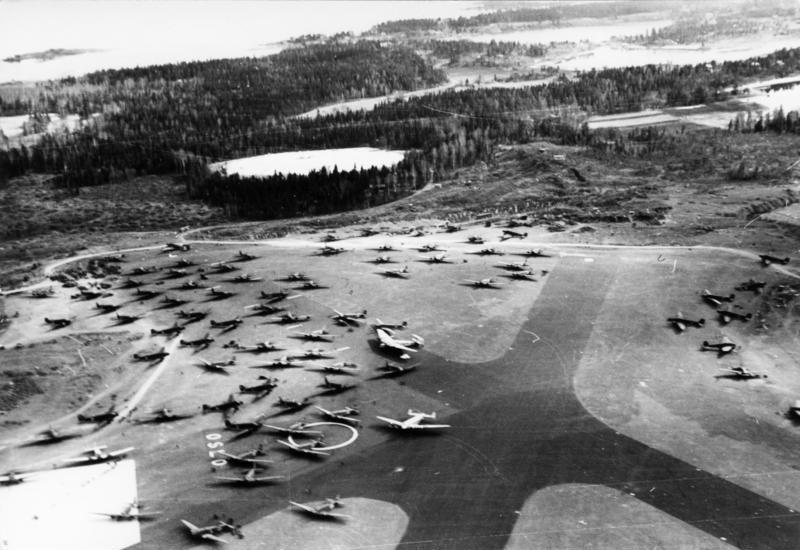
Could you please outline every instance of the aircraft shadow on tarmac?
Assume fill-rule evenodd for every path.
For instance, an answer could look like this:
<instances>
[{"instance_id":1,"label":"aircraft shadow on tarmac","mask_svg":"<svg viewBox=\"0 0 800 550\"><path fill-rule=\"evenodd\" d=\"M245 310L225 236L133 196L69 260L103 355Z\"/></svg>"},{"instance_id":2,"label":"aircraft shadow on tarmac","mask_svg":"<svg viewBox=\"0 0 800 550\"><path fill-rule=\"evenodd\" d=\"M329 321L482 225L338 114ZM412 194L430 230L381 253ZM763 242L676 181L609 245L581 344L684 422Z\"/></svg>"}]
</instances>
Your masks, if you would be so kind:
<instances>
[{"instance_id":1,"label":"aircraft shadow on tarmac","mask_svg":"<svg viewBox=\"0 0 800 550\"><path fill-rule=\"evenodd\" d=\"M409 524L400 545L404 549L498 550L505 547L527 498L547 486L570 483L603 485L623 492L742 550L797 550L800 533L800 513L613 430L588 412L575 395L572 380L617 267L611 260L588 263L564 259L571 264L567 270L560 265L548 280L510 350L503 358L480 364L461 364L421 351L414 356L420 367L401 379L411 388L447 403L461 411L445 419L454 427L434 437L424 437L417 445L408 437L394 437L387 442L340 460L331 461L291 479L295 491L379 499L399 505L409 514ZM229 511L242 521L251 521L285 505L276 501L259 510L248 504L227 503ZM535 330L540 339L533 341L527 332ZM402 474L389 475L402 465Z\"/></svg>"}]
</instances>

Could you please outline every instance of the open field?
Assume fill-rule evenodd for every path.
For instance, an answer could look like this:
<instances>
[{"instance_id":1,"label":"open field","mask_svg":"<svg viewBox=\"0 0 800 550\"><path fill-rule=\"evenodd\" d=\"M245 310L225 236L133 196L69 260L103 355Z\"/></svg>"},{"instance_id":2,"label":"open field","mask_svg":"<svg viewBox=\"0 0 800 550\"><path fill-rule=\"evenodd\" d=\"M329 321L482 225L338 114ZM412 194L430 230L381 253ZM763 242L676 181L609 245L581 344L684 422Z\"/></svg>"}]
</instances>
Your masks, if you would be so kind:
<instances>
[{"instance_id":1,"label":"open field","mask_svg":"<svg viewBox=\"0 0 800 550\"><path fill-rule=\"evenodd\" d=\"M793 346L797 328L780 309L766 331L757 323L718 325L698 294L704 287L725 295L747 278L764 279L769 288L798 283L792 268L762 268L751 253L701 248L597 248L557 244L559 236L532 229L526 238L500 241L500 228L474 226L452 233L355 237L334 243L347 251L332 257L319 256L321 233L243 244L197 243L186 253L128 252L123 274L138 266L155 265L158 272L134 277L171 296L192 301L182 308L210 311L207 319L189 325L174 339L150 335L148 330L172 325L177 308L162 307L159 297L140 302L132 290L114 289L105 302L123 304L120 313L145 316L124 327L132 346L108 356L105 385L91 391L97 413L110 401L97 398L114 388L116 409L132 413L79 438L52 445L24 446L38 429L75 427L73 405L55 399L47 412L37 411L39 424L4 425L0 432L0 468L45 469L91 445L134 446L138 497L148 508L163 511L154 521L141 523L141 548L193 548L178 519L207 524L215 513L243 524L244 540L224 535L237 548L323 547L333 541L350 548L381 540L390 547L488 549L595 543L597 548L672 547L678 540L687 547L719 547L715 540L741 548L792 549L800 533L800 477L792 466L800 445L793 422L781 416L800 391ZM312 407L290 415L275 407L276 397L299 399L308 396L325 409L357 406L363 426L354 442L319 461L284 453L267 431L244 438L224 429L220 413L201 414L200 404L222 402L241 385L254 385L259 374L278 378L278 388L262 399L236 394L245 404L229 419L238 422L259 418L280 425L321 420ZM34 301L22 295L6 297L6 310L20 311L0 343L25 349L3 351L3 372L48 351L47 339L119 330L111 315L97 315L93 301L70 299L73 289L57 289L53 297ZM371 331L366 326L337 327L329 317L335 311L362 311L371 319L410 323L398 336L424 335L427 345L409 361L417 370L401 378L375 378L385 360L399 361L378 349ZM288 482L244 489L218 482L213 476L236 472L231 466L211 465L217 440L227 452L242 452L264 442L273 461L268 475L286 475ZM294 271L303 271L325 288L291 291L286 309L312 318L298 325L278 325L243 308L258 301L258 292L300 286L280 279ZM401 417L408 407L433 412L453 427L440 435L403 437L378 427L373 415ZM313 501L338 494L345 498L343 512L355 515L343 525L322 527L287 510L288 500ZM304 367L272 370L247 368L315 346L338 351L331 360L303 361ZM321 394L319 366L343 360L358 363L359 371L329 378L358 385L339 394ZM524 260L517 253L542 246L552 256L528 260L537 282L510 280L499 264ZM387 266L371 264L383 243L395 246L388 269L409 265L410 279L386 279L377 272ZM725 358L697 351L702 339L715 340L724 334L744 347ZM665 320L679 310L691 318L708 317L706 327L675 334ZM188 278L236 292L230 299L209 300L208 290L172 290ZM76 317L72 326L47 333L41 324L42 308ZM193 418L164 424L139 423L151 411L165 406ZM234 259L238 249L257 256L229 274L215 274L211 263ZM736 364L769 376L749 382L714 378ZM739 311L761 312L771 296L736 292ZM230 340L248 346L268 339L284 349L258 355L222 345ZM437 242L453 263L428 264L416 247ZM334 343L304 343L292 334L328 326ZM170 355L158 365L132 361L132 354L165 346ZM227 375L203 369L198 359L224 360L237 358ZM177 345L177 339L196 339L207 332L216 340L203 351ZM493 276L504 283L499 289L472 289L463 281ZM167 279L167 268L181 258L193 261L186 276ZM210 327L208 322L242 316L243 324L228 332ZM235 284L231 279L244 271L264 280ZM473 254L487 245L506 252L500 257ZM327 433L326 444L342 442L344 433L338 428ZM7 413L23 418L39 400ZM469 234L487 239L483 247L464 243ZM106 279L117 288L119 277Z\"/></svg>"}]
</instances>

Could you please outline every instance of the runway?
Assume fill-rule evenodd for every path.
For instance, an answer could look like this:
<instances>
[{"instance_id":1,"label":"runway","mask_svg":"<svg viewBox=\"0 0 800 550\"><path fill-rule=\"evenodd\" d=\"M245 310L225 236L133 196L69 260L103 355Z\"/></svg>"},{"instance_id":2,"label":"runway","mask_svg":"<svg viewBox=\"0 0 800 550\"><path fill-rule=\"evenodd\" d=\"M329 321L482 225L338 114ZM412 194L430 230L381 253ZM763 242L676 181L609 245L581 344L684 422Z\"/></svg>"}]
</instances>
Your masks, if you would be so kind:
<instances>
[{"instance_id":1,"label":"runway","mask_svg":"<svg viewBox=\"0 0 800 550\"><path fill-rule=\"evenodd\" d=\"M613 256L602 256L590 265L579 258L563 258L551 274L511 349L502 359L481 364L460 364L422 352L418 372L404 380L408 387L446 403L460 411L445 420L454 427L441 434L393 434L391 441L339 460L336 456L293 477L287 486L270 490L252 489L243 497L201 502L195 498L181 513L208 516L220 506L243 524L285 507L285 494L305 494L309 499L335 495L372 498L397 504L408 514L410 522L400 547L404 549L437 550L451 549L482 550L500 549L506 546L523 503L537 490L562 483L599 484L621 491L741 549L794 550L800 537L800 515L786 507L614 431L586 411L573 392L572 381L596 319L619 265ZM158 524L144 534L142 548L179 547L189 542L173 529Z\"/></svg>"}]
</instances>

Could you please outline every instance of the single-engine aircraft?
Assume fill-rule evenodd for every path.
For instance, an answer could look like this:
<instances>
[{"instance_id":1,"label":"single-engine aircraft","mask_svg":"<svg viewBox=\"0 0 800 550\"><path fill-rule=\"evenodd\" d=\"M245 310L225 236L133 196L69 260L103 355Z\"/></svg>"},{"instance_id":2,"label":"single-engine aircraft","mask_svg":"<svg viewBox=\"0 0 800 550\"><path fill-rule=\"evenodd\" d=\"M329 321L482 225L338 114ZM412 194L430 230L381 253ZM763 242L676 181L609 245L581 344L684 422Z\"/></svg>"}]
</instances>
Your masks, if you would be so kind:
<instances>
[{"instance_id":1,"label":"single-engine aircraft","mask_svg":"<svg viewBox=\"0 0 800 550\"><path fill-rule=\"evenodd\" d=\"M74 430L63 431L52 427L49 427L48 429L41 431L31 443L36 444L47 444L60 442L69 439L77 438L85 434L85 432Z\"/></svg>"},{"instance_id":2,"label":"single-engine aircraft","mask_svg":"<svg viewBox=\"0 0 800 550\"><path fill-rule=\"evenodd\" d=\"M426 245L419 246L418 251L423 252L427 252L444 251L444 250L440 248L438 244L426 244Z\"/></svg>"},{"instance_id":3,"label":"single-engine aircraft","mask_svg":"<svg viewBox=\"0 0 800 550\"><path fill-rule=\"evenodd\" d=\"M288 357L284 356L279 359L263 365L255 365L248 367L255 369L268 369L273 370L287 368L294 368L303 367L303 364L294 361Z\"/></svg>"},{"instance_id":4,"label":"single-engine aircraft","mask_svg":"<svg viewBox=\"0 0 800 550\"><path fill-rule=\"evenodd\" d=\"M357 426L360 425L361 421L353 416L361 414L359 410L353 407L348 406L342 409L332 410L328 410L316 405L314 407L318 410L321 415L327 419Z\"/></svg>"},{"instance_id":5,"label":"single-engine aircraft","mask_svg":"<svg viewBox=\"0 0 800 550\"><path fill-rule=\"evenodd\" d=\"M731 311L723 310L721 309L717 311L718 317L719 322L724 325L729 323L734 320L737 320L743 322L748 322L752 317L752 313L743 314Z\"/></svg>"},{"instance_id":6,"label":"single-engine aircraft","mask_svg":"<svg viewBox=\"0 0 800 550\"><path fill-rule=\"evenodd\" d=\"M167 279L171 279L185 277L189 275L188 270L181 268L170 268L164 278Z\"/></svg>"},{"instance_id":7,"label":"single-engine aircraft","mask_svg":"<svg viewBox=\"0 0 800 550\"><path fill-rule=\"evenodd\" d=\"M380 420L387 423L390 427L403 430L442 429L452 427L447 424L427 424L423 423L424 419L436 419L436 413L426 413L410 409L407 414L410 418L400 421L385 417L379 416L375 416Z\"/></svg>"},{"instance_id":8,"label":"single-engine aircraft","mask_svg":"<svg viewBox=\"0 0 800 550\"><path fill-rule=\"evenodd\" d=\"M269 341L263 341L265 342L260 342L252 346L243 346L238 349L239 352L248 352L256 354L260 353L264 353L283 350L283 349L273 342Z\"/></svg>"},{"instance_id":9,"label":"single-engine aircraft","mask_svg":"<svg viewBox=\"0 0 800 550\"><path fill-rule=\"evenodd\" d=\"M776 257L771 255L764 254L759 256L761 262L764 266L768 266L774 263L785 265L789 263L790 259L789 257L781 258Z\"/></svg>"},{"instance_id":10,"label":"single-engine aircraft","mask_svg":"<svg viewBox=\"0 0 800 550\"><path fill-rule=\"evenodd\" d=\"M188 347L194 347L202 349L208 348L207 347L216 340L207 333L206 335L200 338L193 340L180 340L179 342L181 346Z\"/></svg>"},{"instance_id":11,"label":"single-engine aircraft","mask_svg":"<svg viewBox=\"0 0 800 550\"><path fill-rule=\"evenodd\" d=\"M105 451L107 445L102 445L84 451L81 456L72 458L62 459L63 462L74 464L92 464L113 461L117 461L123 459L131 451L136 447L129 447L109 452Z\"/></svg>"},{"instance_id":12,"label":"single-engine aircraft","mask_svg":"<svg viewBox=\"0 0 800 550\"><path fill-rule=\"evenodd\" d=\"M135 288L143 286L145 284L143 281L139 281L134 279L127 278L129 279L124 280L122 284L119 288Z\"/></svg>"},{"instance_id":13,"label":"single-engine aircraft","mask_svg":"<svg viewBox=\"0 0 800 550\"><path fill-rule=\"evenodd\" d=\"M328 332L325 328L321 328L313 331L307 332L301 332L295 333L288 335L291 337L300 339L310 341L333 342L334 336Z\"/></svg>"},{"instance_id":14,"label":"single-engine aircraft","mask_svg":"<svg viewBox=\"0 0 800 550\"><path fill-rule=\"evenodd\" d=\"M461 226L456 224L453 224L448 221L446 221L444 225L444 231L447 233L451 233L456 232L461 230Z\"/></svg>"},{"instance_id":15,"label":"single-engine aircraft","mask_svg":"<svg viewBox=\"0 0 800 550\"><path fill-rule=\"evenodd\" d=\"M184 325L192 323L197 322L204 319L208 316L209 312L207 311L199 312L201 311L189 311L179 310L176 314L178 318L185 319Z\"/></svg>"},{"instance_id":16,"label":"single-engine aircraft","mask_svg":"<svg viewBox=\"0 0 800 550\"><path fill-rule=\"evenodd\" d=\"M467 284L475 288L481 288L498 289L503 284L491 277L479 280L464 280Z\"/></svg>"},{"instance_id":17,"label":"single-engine aircraft","mask_svg":"<svg viewBox=\"0 0 800 550\"><path fill-rule=\"evenodd\" d=\"M349 347L344 347L334 350L326 350L319 348L308 349L296 355L292 356L293 359L330 359L334 357L334 355L342 351L349 349Z\"/></svg>"},{"instance_id":18,"label":"single-engine aircraft","mask_svg":"<svg viewBox=\"0 0 800 550\"><path fill-rule=\"evenodd\" d=\"M195 262L186 258L180 258L173 264L174 268L185 268L190 267L195 265Z\"/></svg>"},{"instance_id":19,"label":"single-engine aircraft","mask_svg":"<svg viewBox=\"0 0 800 550\"><path fill-rule=\"evenodd\" d=\"M467 242L469 244L475 244L480 245L485 243L485 241L482 237L476 236L472 236L468 237Z\"/></svg>"},{"instance_id":20,"label":"single-engine aircraft","mask_svg":"<svg viewBox=\"0 0 800 550\"><path fill-rule=\"evenodd\" d=\"M245 307L245 309L250 309L254 311L253 315L268 315L278 313L285 310L285 308L280 306L274 306L269 304L263 303L253 304Z\"/></svg>"},{"instance_id":21,"label":"single-engine aircraft","mask_svg":"<svg viewBox=\"0 0 800 550\"><path fill-rule=\"evenodd\" d=\"M375 322L371 325L373 329L382 328L380 329L400 330L405 329L408 325L408 321L396 322L384 322L378 318L376 318Z\"/></svg>"},{"instance_id":22,"label":"single-engine aircraft","mask_svg":"<svg viewBox=\"0 0 800 550\"><path fill-rule=\"evenodd\" d=\"M281 475L267 476L257 476L258 471L256 466L252 466L249 470L236 477L228 476L213 476L218 480L229 482L249 484L270 483L285 479L285 476Z\"/></svg>"},{"instance_id":23,"label":"single-engine aircraft","mask_svg":"<svg viewBox=\"0 0 800 550\"><path fill-rule=\"evenodd\" d=\"M301 443L294 442L293 440L282 440L278 439L277 442L287 447L293 451L302 454L314 456L327 456L331 453L317 449L321 446L319 439Z\"/></svg>"},{"instance_id":24,"label":"single-engine aircraft","mask_svg":"<svg viewBox=\"0 0 800 550\"><path fill-rule=\"evenodd\" d=\"M360 312L354 313L343 313L334 309L334 314L330 316L337 324L344 326L353 325L357 326L366 318L367 310L365 309Z\"/></svg>"},{"instance_id":25,"label":"single-engine aircraft","mask_svg":"<svg viewBox=\"0 0 800 550\"><path fill-rule=\"evenodd\" d=\"M713 351L717 352L718 356L726 355L732 353L737 347L735 343L731 342L727 337L723 337L722 341L718 343L710 343L704 340L701 346L701 351Z\"/></svg>"},{"instance_id":26,"label":"single-engine aircraft","mask_svg":"<svg viewBox=\"0 0 800 550\"><path fill-rule=\"evenodd\" d=\"M162 291L155 290L151 289L145 289L137 288L134 294L135 294L137 300L142 301L151 299L162 294Z\"/></svg>"},{"instance_id":27,"label":"single-engine aircraft","mask_svg":"<svg viewBox=\"0 0 800 550\"><path fill-rule=\"evenodd\" d=\"M742 366L732 366L734 367L721 369L727 372L725 374L717 376L720 377L736 379L745 380L763 378L767 378L767 374L756 373L749 370Z\"/></svg>"},{"instance_id":28,"label":"single-engine aircraft","mask_svg":"<svg viewBox=\"0 0 800 550\"><path fill-rule=\"evenodd\" d=\"M505 276L514 280L523 280L527 281L536 282L536 279L533 278L534 274L534 270L527 270L523 271L514 271L503 276Z\"/></svg>"},{"instance_id":29,"label":"single-engine aircraft","mask_svg":"<svg viewBox=\"0 0 800 550\"><path fill-rule=\"evenodd\" d=\"M381 378L384 378L400 376L407 374L417 368L416 364L407 366L403 365L397 365L386 361L384 365L378 368L378 370L382 371Z\"/></svg>"},{"instance_id":30,"label":"single-engine aircraft","mask_svg":"<svg viewBox=\"0 0 800 550\"><path fill-rule=\"evenodd\" d=\"M705 323L705 319L702 318L697 320L688 319L683 316L682 312L678 311L675 317L668 318L667 321L672 324L673 328L680 333L684 332L688 327L701 328Z\"/></svg>"},{"instance_id":31,"label":"single-engine aircraft","mask_svg":"<svg viewBox=\"0 0 800 550\"><path fill-rule=\"evenodd\" d=\"M219 262L212 265L215 271L214 272L219 274L224 273L229 273L235 271L239 269L238 267L225 262Z\"/></svg>"},{"instance_id":32,"label":"single-engine aircraft","mask_svg":"<svg viewBox=\"0 0 800 550\"><path fill-rule=\"evenodd\" d=\"M360 369L357 364L350 362L343 361L330 365L324 365L316 368L315 370L330 374L353 375Z\"/></svg>"},{"instance_id":33,"label":"single-engine aircraft","mask_svg":"<svg viewBox=\"0 0 800 550\"><path fill-rule=\"evenodd\" d=\"M351 518L351 516L334 512L335 508L343 507L343 504L338 496L335 498L326 498L324 502L319 505L303 504L293 501L289 501L291 505L295 506L298 511L312 516L319 519L325 519L338 520Z\"/></svg>"},{"instance_id":34,"label":"single-engine aircraft","mask_svg":"<svg viewBox=\"0 0 800 550\"><path fill-rule=\"evenodd\" d=\"M327 245L320 249L318 254L324 256L339 255L347 250L344 248L338 247L334 247Z\"/></svg>"},{"instance_id":35,"label":"single-engine aircraft","mask_svg":"<svg viewBox=\"0 0 800 550\"><path fill-rule=\"evenodd\" d=\"M346 384L330 381L327 376L324 376L324 381L317 386L325 389L325 393L341 393L353 389L358 385L354 384Z\"/></svg>"},{"instance_id":36,"label":"single-engine aircraft","mask_svg":"<svg viewBox=\"0 0 800 550\"><path fill-rule=\"evenodd\" d=\"M266 452L263 447L263 444L259 444L256 448L252 449L240 454L231 454L223 450L219 450L215 451L215 454L225 457L230 464L237 464L250 467L262 465L266 465L275 462L271 460L258 458L256 457L266 456Z\"/></svg>"},{"instance_id":37,"label":"single-engine aircraft","mask_svg":"<svg viewBox=\"0 0 800 550\"><path fill-rule=\"evenodd\" d=\"M531 267L527 264L527 259L522 262L516 262L512 263L506 262L502 262L497 266L508 271L524 271L529 269Z\"/></svg>"},{"instance_id":38,"label":"single-engine aircraft","mask_svg":"<svg viewBox=\"0 0 800 550\"><path fill-rule=\"evenodd\" d=\"M299 287L296 287L297 290L315 290L317 289L328 288L323 286L312 280L307 280L302 283Z\"/></svg>"},{"instance_id":39,"label":"single-engine aircraft","mask_svg":"<svg viewBox=\"0 0 800 550\"><path fill-rule=\"evenodd\" d=\"M77 417L78 422L83 423L92 423L104 425L113 421L120 414L115 410L115 406L112 404L107 411L92 415L88 415L78 414Z\"/></svg>"},{"instance_id":40,"label":"single-engine aircraft","mask_svg":"<svg viewBox=\"0 0 800 550\"><path fill-rule=\"evenodd\" d=\"M13 471L10 471L0 476L0 486L9 486L16 485L22 483L29 478L33 477L35 474L26 474Z\"/></svg>"},{"instance_id":41,"label":"single-engine aircraft","mask_svg":"<svg viewBox=\"0 0 800 550\"><path fill-rule=\"evenodd\" d=\"M130 324L135 322L141 319L143 315L131 314L125 314L115 313L117 324Z\"/></svg>"},{"instance_id":42,"label":"single-engine aircraft","mask_svg":"<svg viewBox=\"0 0 800 550\"><path fill-rule=\"evenodd\" d=\"M250 261L258 258L257 257L257 256L246 253L240 250L235 256L233 261L242 262Z\"/></svg>"},{"instance_id":43,"label":"single-engine aircraft","mask_svg":"<svg viewBox=\"0 0 800 550\"><path fill-rule=\"evenodd\" d=\"M235 283L242 283L257 282L263 280L263 277L256 277L248 273L244 273L234 277L231 281Z\"/></svg>"},{"instance_id":44,"label":"single-engine aircraft","mask_svg":"<svg viewBox=\"0 0 800 550\"><path fill-rule=\"evenodd\" d=\"M425 256L421 257L420 261L422 262L435 264L438 263L451 263L447 256L443 254L432 256Z\"/></svg>"},{"instance_id":45,"label":"single-engine aircraft","mask_svg":"<svg viewBox=\"0 0 800 550\"><path fill-rule=\"evenodd\" d=\"M411 339L405 340L399 340L395 338L391 329L377 328L375 330L379 340L380 347L390 349L402 353L399 358L406 360L410 358L409 353L415 353L418 351L410 346L419 347L424 346L424 339L416 335L412 335Z\"/></svg>"},{"instance_id":46,"label":"single-engine aircraft","mask_svg":"<svg viewBox=\"0 0 800 550\"><path fill-rule=\"evenodd\" d=\"M173 242L168 242L162 247L162 251L167 252L175 251L178 252L182 252L189 251L191 247L189 244Z\"/></svg>"},{"instance_id":47,"label":"single-engine aircraft","mask_svg":"<svg viewBox=\"0 0 800 550\"><path fill-rule=\"evenodd\" d=\"M385 255L381 255L370 261L375 264L380 264L393 263L393 261L389 256Z\"/></svg>"},{"instance_id":48,"label":"single-engine aircraft","mask_svg":"<svg viewBox=\"0 0 800 550\"><path fill-rule=\"evenodd\" d=\"M94 300L100 298L109 297L113 295L112 293L103 291L94 291L86 289L79 289L79 293L72 296L73 299Z\"/></svg>"},{"instance_id":49,"label":"single-engine aircraft","mask_svg":"<svg viewBox=\"0 0 800 550\"><path fill-rule=\"evenodd\" d=\"M48 288L35 289L30 292L30 296L33 298L48 298L54 295L54 289L51 287L46 287Z\"/></svg>"},{"instance_id":50,"label":"single-engine aircraft","mask_svg":"<svg viewBox=\"0 0 800 550\"><path fill-rule=\"evenodd\" d=\"M241 401L236 400L234 394L230 394L227 400L215 405L211 405L205 404L202 405L202 411L204 414L208 412L225 412L229 410L239 410L237 409L245 403Z\"/></svg>"},{"instance_id":51,"label":"single-engine aircraft","mask_svg":"<svg viewBox=\"0 0 800 550\"><path fill-rule=\"evenodd\" d=\"M551 257L551 255L546 253L541 249L530 249L521 254L522 255L528 257L540 257L544 258Z\"/></svg>"},{"instance_id":52,"label":"single-engine aircraft","mask_svg":"<svg viewBox=\"0 0 800 550\"><path fill-rule=\"evenodd\" d=\"M223 332L229 331L234 329L243 323L242 319L239 317L227 320L221 321L210 320L210 327L215 328L223 329Z\"/></svg>"},{"instance_id":53,"label":"single-engine aircraft","mask_svg":"<svg viewBox=\"0 0 800 550\"><path fill-rule=\"evenodd\" d=\"M286 299L290 297L290 292L284 288L274 292L270 292L260 291L260 298L267 301L269 303L273 303L281 301Z\"/></svg>"},{"instance_id":54,"label":"single-engine aircraft","mask_svg":"<svg viewBox=\"0 0 800 550\"><path fill-rule=\"evenodd\" d=\"M396 250L392 245L384 244L385 245L381 245L376 249L380 252L387 252Z\"/></svg>"},{"instance_id":55,"label":"single-engine aircraft","mask_svg":"<svg viewBox=\"0 0 800 550\"><path fill-rule=\"evenodd\" d=\"M154 266L136 266L129 274L136 275L144 275L154 273L159 269Z\"/></svg>"},{"instance_id":56,"label":"single-engine aircraft","mask_svg":"<svg viewBox=\"0 0 800 550\"><path fill-rule=\"evenodd\" d=\"M308 276L301 272L294 272L286 276L283 280L293 282L305 281L309 279Z\"/></svg>"},{"instance_id":57,"label":"single-engine aircraft","mask_svg":"<svg viewBox=\"0 0 800 550\"><path fill-rule=\"evenodd\" d=\"M474 254L483 256L492 255L498 255L496 256L504 255L504 253L494 248L486 248L473 253Z\"/></svg>"},{"instance_id":58,"label":"single-engine aircraft","mask_svg":"<svg viewBox=\"0 0 800 550\"><path fill-rule=\"evenodd\" d=\"M378 273L385 277L400 278L404 279L409 277L409 273L408 266L404 265L402 268L393 270L382 270Z\"/></svg>"},{"instance_id":59,"label":"single-engine aircraft","mask_svg":"<svg viewBox=\"0 0 800 550\"><path fill-rule=\"evenodd\" d=\"M302 422L298 422L286 427L271 425L264 425L263 427L273 432L285 435L302 436L304 437L319 438L323 436L322 432L314 430L309 430L307 424Z\"/></svg>"},{"instance_id":60,"label":"single-engine aircraft","mask_svg":"<svg viewBox=\"0 0 800 550\"><path fill-rule=\"evenodd\" d=\"M182 414L173 412L171 409L164 407L150 413L148 418L138 420L139 423L156 423L169 422L191 418L193 414L184 413Z\"/></svg>"},{"instance_id":61,"label":"single-engine aircraft","mask_svg":"<svg viewBox=\"0 0 800 550\"><path fill-rule=\"evenodd\" d=\"M145 362L149 362L154 363L163 361L169 354L169 352L166 352L164 346L160 350L150 353L135 353L133 356L134 360Z\"/></svg>"},{"instance_id":62,"label":"single-engine aircraft","mask_svg":"<svg viewBox=\"0 0 800 550\"><path fill-rule=\"evenodd\" d=\"M301 323L309 320L312 318L308 315L297 315L291 312L287 312L277 317L273 317L270 322L282 324Z\"/></svg>"},{"instance_id":63,"label":"single-engine aircraft","mask_svg":"<svg viewBox=\"0 0 800 550\"><path fill-rule=\"evenodd\" d=\"M95 303L95 309L99 310L104 314L113 312L117 310L122 306L119 304Z\"/></svg>"},{"instance_id":64,"label":"single-engine aircraft","mask_svg":"<svg viewBox=\"0 0 800 550\"><path fill-rule=\"evenodd\" d=\"M205 286L196 281L189 280L184 282L180 285L174 288L177 290L194 290L198 289L205 288Z\"/></svg>"},{"instance_id":65,"label":"single-engine aircraft","mask_svg":"<svg viewBox=\"0 0 800 550\"><path fill-rule=\"evenodd\" d=\"M167 296L163 296L159 303L163 304L161 308L168 308L180 306L185 304L189 302L189 300L178 298L174 298Z\"/></svg>"},{"instance_id":66,"label":"single-engine aircraft","mask_svg":"<svg viewBox=\"0 0 800 550\"><path fill-rule=\"evenodd\" d=\"M201 358L199 358L200 362L199 366L208 370L212 372L225 374L229 374L227 367L233 366L236 362L234 357L228 360L223 360L211 362Z\"/></svg>"},{"instance_id":67,"label":"single-engine aircraft","mask_svg":"<svg viewBox=\"0 0 800 550\"><path fill-rule=\"evenodd\" d=\"M301 401L286 399L279 397L275 405L284 409L291 411L299 410L311 405L311 401L307 398L305 398Z\"/></svg>"},{"instance_id":68,"label":"single-engine aircraft","mask_svg":"<svg viewBox=\"0 0 800 550\"><path fill-rule=\"evenodd\" d=\"M735 298L735 293L728 296L715 295L710 293L706 288L702 293L702 299L714 307L718 307L722 305L723 302L732 302Z\"/></svg>"},{"instance_id":69,"label":"single-engine aircraft","mask_svg":"<svg viewBox=\"0 0 800 550\"><path fill-rule=\"evenodd\" d=\"M163 335L168 337L172 337L176 336L183 331L185 327L176 323L173 326L162 329L151 329L151 335Z\"/></svg>"},{"instance_id":70,"label":"single-engine aircraft","mask_svg":"<svg viewBox=\"0 0 800 550\"><path fill-rule=\"evenodd\" d=\"M274 378L262 378L263 381L255 385L251 386L239 385L239 393L246 393L257 394L259 398L265 396L275 388L278 384L278 380Z\"/></svg>"},{"instance_id":71,"label":"single-engine aircraft","mask_svg":"<svg viewBox=\"0 0 800 550\"><path fill-rule=\"evenodd\" d=\"M523 233L511 230L512 229L503 229L502 233L501 240L504 240L514 238L523 239L527 237L528 233Z\"/></svg>"},{"instance_id":72,"label":"single-engine aircraft","mask_svg":"<svg viewBox=\"0 0 800 550\"><path fill-rule=\"evenodd\" d=\"M44 322L54 327L54 329L59 329L68 326L72 323L73 319L71 318L51 318L45 317Z\"/></svg>"},{"instance_id":73,"label":"single-engine aircraft","mask_svg":"<svg viewBox=\"0 0 800 550\"><path fill-rule=\"evenodd\" d=\"M112 513L94 512L95 515L103 515L115 521L148 520L153 519L162 513L158 511L144 512L139 511L142 507L136 500L132 503L128 504L122 512Z\"/></svg>"},{"instance_id":74,"label":"single-engine aircraft","mask_svg":"<svg viewBox=\"0 0 800 550\"><path fill-rule=\"evenodd\" d=\"M218 300L227 299L236 295L236 293L234 292L221 289L217 286L209 288L208 294L210 295L210 300Z\"/></svg>"},{"instance_id":75,"label":"single-engine aircraft","mask_svg":"<svg viewBox=\"0 0 800 550\"><path fill-rule=\"evenodd\" d=\"M738 285L735 289L739 291L749 291L759 295L762 292L766 285L766 281L757 281L751 278L751 279Z\"/></svg>"}]
</instances>

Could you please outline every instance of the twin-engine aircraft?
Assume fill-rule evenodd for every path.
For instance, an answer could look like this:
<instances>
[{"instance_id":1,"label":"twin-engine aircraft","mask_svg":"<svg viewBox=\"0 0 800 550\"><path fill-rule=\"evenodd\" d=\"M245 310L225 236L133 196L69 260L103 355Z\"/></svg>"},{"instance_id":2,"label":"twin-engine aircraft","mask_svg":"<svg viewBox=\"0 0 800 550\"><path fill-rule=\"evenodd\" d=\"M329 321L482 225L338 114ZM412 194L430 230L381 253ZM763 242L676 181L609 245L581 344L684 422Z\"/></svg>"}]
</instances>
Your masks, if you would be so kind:
<instances>
[{"instance_id":1,"label":"twin-engine aircraft","mask_svg":"<svg viewBox=\"0 0 800 550\"><path fill-rule=\"evenodd\" d=\"M452 427L448 424L429 424L423 423L424 419L436 419L436 413L426 413L410 409L408 411L409 418L405 420L401 421L381 416L375 416L380 420L387 423L390 427L402 430L414 430L441 429Z\"/></svg>"}]
</instances>

